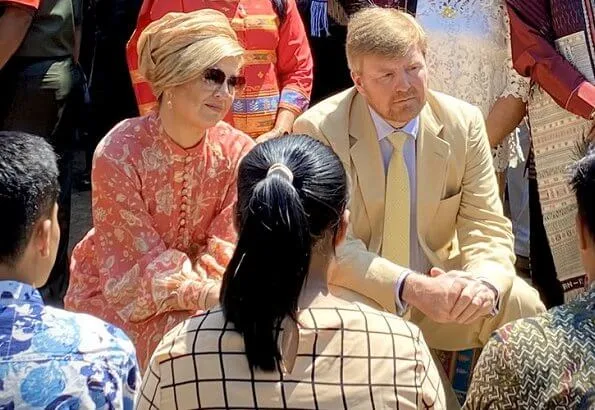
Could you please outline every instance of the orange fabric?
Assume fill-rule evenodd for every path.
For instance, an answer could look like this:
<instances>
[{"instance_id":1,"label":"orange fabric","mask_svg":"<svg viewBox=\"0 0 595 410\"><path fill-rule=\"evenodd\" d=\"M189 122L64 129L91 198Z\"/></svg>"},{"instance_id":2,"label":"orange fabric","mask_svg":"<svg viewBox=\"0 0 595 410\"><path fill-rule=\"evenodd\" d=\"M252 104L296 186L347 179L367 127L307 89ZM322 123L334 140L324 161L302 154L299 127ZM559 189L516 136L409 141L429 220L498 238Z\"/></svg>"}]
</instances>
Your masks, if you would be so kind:
<instances>
[{"instance_id":1,"label":"orange fabric","mask_svg":"<svg viewBox=\"0 0 595 410\"><path fill-rule=\"evenodd\" d=\"M299 115L307 108L312 88L313 64L311 54L303 24L294 0L287 0L287 17L281 24L270 0L144 0L139 16L136 29L127 45L127 58L140 111L145 113L154 108L157 103L149 85L142 78L137 70L138 66L137 43L141 32L151 22L172 11L180 11L187 12L205 8L210 8L223 12L229 19L242 45L247 51L244 70L247 82L244 92L236 97L231 111L225 120L238 129L256 137L274 128L278 108L288 109Z\"/></svg>"},{"instance_id":2,"label":"orange fabric","mask_svg":"<svg viewBox=\"0 0 595 410\"><path fill-rule=\"evenodd\" d=\"M507 2L510 19L512 51L514 67L521 75L529 77L546 91L560 106L577 115L589 119L595 108L595 86L587 81L585 77L568 61L558 53L555 47L542 33L547 33L551 35L552 30L551 23L552 17L548 15L549 11L549 0L531 1L527 0L523 2ZM545 26L541 28L540 21ZM540 15L535 15L536 11Z\"/></svg>"},{"instance_id":3,"label":"orange fabric","mask_svg":"<svg viewBox=\"0 0 595 410\"><path fill-rule=\"evenodd\" d=\"M12 5L29 7L34 9L37 10L39 9L41 0L0 0L0 5Z\"/></svg>"},{"instance_id":4,"label":"orange fabric","mask_svg":"<svg viewBox=\"0 0 595 410\"><path fill-rule=\"evenodd\" d=\"M135 344L140 365L144 366L165 332L192 314L203 309L208 291L218 283L232 254L236 236L232 221L236 194L236 172L240 159L255 144L249 137L222 122L208 130L207 135L196 148L185 150L174 143L162 130L160 121L154 113L148 116L123 121L106 136L97 149L93 163L93 215L94 227L75 248L72 255L70 284L65 300L67 309L94 315L122 328Z\"/></svg>"}]
</instances>

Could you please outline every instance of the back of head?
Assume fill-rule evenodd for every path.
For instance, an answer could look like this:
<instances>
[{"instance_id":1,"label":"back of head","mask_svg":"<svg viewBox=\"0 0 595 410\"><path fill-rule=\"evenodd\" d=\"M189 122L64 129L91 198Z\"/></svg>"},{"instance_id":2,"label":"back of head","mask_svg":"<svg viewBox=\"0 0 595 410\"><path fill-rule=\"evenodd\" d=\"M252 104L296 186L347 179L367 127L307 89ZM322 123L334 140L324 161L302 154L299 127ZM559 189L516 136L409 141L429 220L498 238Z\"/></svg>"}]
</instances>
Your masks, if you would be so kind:
<instances>
[{"instance_id":1,"label":"back of head","mask_svg":"<svg viewBox=\"0 0 595 410\"><path fill-rule=\"evenodd\" d=\"M327 240L335 237L348 200L348 190L346 174L340 160L330 148L309 137L297 135L274 139L256 146L242 161L239 167L238 180L237 224L239 232L238 245L222 281L221 300L226 316L244 336L247 356L250 366L268 370L274 369L280 357L276 341L278 326L285 317L295 318L298 299L308 272L313 247L334 242ZM330 246L325 250L331 256L334 249Z\"/></svg>"},{"instance_id":2,"label":"back of head","mask_svg":"<svg viewBox=\"0 0 595 410\"><path fill-rule=\"evenodd\" d=\"M169 13L147 26L140 36L137 47L140 74L150 83L155 95L159 98L165 89L184 84L197 78L207 69L211 67L225 57L241 57L244 52L227 18L223 13L210 9L203 9L188 13Z\"/></svg>"},{"instance_id":3,"label":"back of head","mask_svg":"<svg viewBox=\"0 0 595 410\"><path fill-rule=\"evenodd\" d=\"M36 222L43 217L49 217L58 196L59 190L57 161L52 147L43 139L26 133L1 131L0 136L0 213L3 219L0 237L0 264L14 266L20 258L32 234Z\"/></svg>"},{"instance_id":4,"label":"back of head","mask_svg":"<svg viewBox=\"0 0 595 410\"><path fill-rule=\"evenodd\" d=\"M349 68L354 72L359 72L361 68L361 57L368 55L378 56L388 58L397 58L405 56L413 47L418 46L425 56L427 48L427 42L425 32L412 16L404 12L391 8L385 8L372 6L360 10L351 17L348 24L346 44L346 51Z\"/></svg>"}]
</instances>

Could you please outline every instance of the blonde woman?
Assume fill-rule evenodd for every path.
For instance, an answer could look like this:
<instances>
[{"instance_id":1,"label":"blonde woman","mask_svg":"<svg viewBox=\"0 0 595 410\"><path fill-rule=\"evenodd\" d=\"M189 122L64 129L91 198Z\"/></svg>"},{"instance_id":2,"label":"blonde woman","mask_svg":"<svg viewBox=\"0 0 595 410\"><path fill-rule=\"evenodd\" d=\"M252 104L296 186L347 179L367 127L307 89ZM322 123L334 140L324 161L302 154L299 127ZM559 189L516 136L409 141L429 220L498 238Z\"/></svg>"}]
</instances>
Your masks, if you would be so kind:
<instances>
[{"instance_id":1,"label":"blonde woman","mask_svg":"<svg viewBox=\"0 0 595 410\"><path fill-rule=\"evenodd\" d=\"M236 236L232 223L233 207L236 199L235 176L239 160L254 144L249 137L221 121L229 110L234 96L245 82L239 74L244 51L223 13L211 10L202 10L187 14L171 13L148 26L140 37L138 48L140 70L158 95L160 103L158 111L142 117L125 120L110 131L100 144L95 154L92 174L94 227L74 249L71 267L71 283L66 298L66 305L69 309L93 314L124 329L135 343L140 364L144 365L164 333L195 312L203 310L217 302L221 275L230 257Z\"/></svg>"}]
</instances>

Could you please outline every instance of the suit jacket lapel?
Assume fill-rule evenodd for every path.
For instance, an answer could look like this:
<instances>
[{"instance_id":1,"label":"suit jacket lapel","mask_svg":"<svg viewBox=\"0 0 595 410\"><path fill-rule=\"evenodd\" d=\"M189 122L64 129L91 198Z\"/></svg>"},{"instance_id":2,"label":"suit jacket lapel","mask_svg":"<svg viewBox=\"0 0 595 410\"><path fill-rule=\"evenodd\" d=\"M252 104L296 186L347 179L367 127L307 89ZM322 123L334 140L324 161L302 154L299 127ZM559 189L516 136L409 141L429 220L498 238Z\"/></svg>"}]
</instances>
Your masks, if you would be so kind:
<instances>
[{"instance_id":1,"label":"suit jacket lapel","mask_svg":"<svg viewBox=\"0 0 595 410\"><path fill-rule=\"evenodd\" d=\"M370 250L379 250L382 240L384 213L385 191L385 175L383 162L374 124L371 118L368 106L363 97L359 93L354 97L349 118L349 133L352 138L352 144L350 150L351 157L358 176L359 185L370 222L371 230Z\"/></svg>"},{"instance_id":2,"label":"suit jacket lapel","mask_svg":"<svg viewBox=\"0 0 595 410\"><path fill-rule=\"evenodd\" d=\"M418 238L423 247L426 243L425 237L430 225L439 205L443 193L450 150L450 145L439 136L443 127L433 113L429 103L426 104L420 115L420 133L417 140L417 212Z\"/></svg>"}]
</instances>

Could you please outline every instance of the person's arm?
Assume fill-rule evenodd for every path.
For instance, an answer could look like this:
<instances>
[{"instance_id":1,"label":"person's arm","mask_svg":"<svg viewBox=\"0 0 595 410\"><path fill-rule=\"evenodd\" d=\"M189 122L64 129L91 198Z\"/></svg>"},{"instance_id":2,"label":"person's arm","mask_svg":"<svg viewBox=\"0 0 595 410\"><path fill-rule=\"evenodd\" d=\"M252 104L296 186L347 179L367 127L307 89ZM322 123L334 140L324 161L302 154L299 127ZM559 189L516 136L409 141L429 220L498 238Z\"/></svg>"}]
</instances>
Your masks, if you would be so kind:
<instances>
[{"instance_id":1,"label":"person's arm","mask_svg":"<svg viewBox=\"0 0 595 410\"><path fill-rule=\"evenodd\" d=\"M456 225L457 234L461 256L462 271L468 272L489 282L497 291L498 295L503 295L510 290L515 272L514 265L513 237L510 220L504 216L487 136L484 119L479 109L473 107L474 115L470 117L465 169L462 181L462 195Z\"/></svg>"},{"instance_id":2,"label":"person's arm","mask_svg":"<svg viewBox=\"0 0 595 410\"><path fill-rule=\"evenodd\" d=\"M219 281L211 278L207 273L215 263L210 263L214 258L218 265L225 266L232 251L209 254L212 249L221 249L220 243L224 241L234 242L235 237L230 206L226 205L212 223L208 230L207 243L194 265L186 254L174 248L168 248L159 234L153 227L153 220L141 195L141 183L132 165L119 159L126 156L127 144L109 144L98 149L95 156L92 176L93 186L93 216L96 239L94 259L100 264L99 272L100 280L99 287L107 301L124 321L141 322L158 314L169 311L192 311L208 309L217 299Z\"/></svg>"},{"instance_id":3,"label":"person's arm","mask_svg":"<svg viewBox=\"0 0 595 410\"><path fill-rule=\"evenodd\" d=\"M400 274L409 270L385 259L372 252L368 251L365 244L359 239L354 236L350 225L345 243L337 249L337 264L330 276L330 281L334 285L349 289L368 297L387 311L397 313L395 294L395 285ZM312 121L302 116L294 122L293 132L312 136L326 145L331 145L326 137Z\"/></svg>"},{"instance_id":4,"label":"person's arm","mask_svg":"<svg viewBox=\"0 0 595 410\"><path fill-rule=\"evenodd\" d=\"M516 70L522 75L530 78L541 87L563 108L586 119L590 119L595 109L595 85L591 84L577 69L558 52L553 44L545 38L543 33L551 30L551 17L548 2L544 0L531 2L515 0L507 0L507 4L510 22L513 64ZM538 20L534 15L537 11L540 15ZM544 27L539 27L539 20L543 23Z\"/></svg>"},{"instance_id":5,"label":"person's arm","mask_svg":"<svg viewBox=\"0 0 595 410\"><path fill-rule=\"evenodd\" d=\"M499 11L500 21L500 30L504 33L505 45L507 52L504 69L506 74L506 86L492 107L488 115L486 122L487 131L491 147L495 147L499 144L516 129L526 115L526 103L528 99L530 88L529 80L518 73L514 68L512 63L511 44L510 27L509 18L505 8Z\"/></svg>"},{"instance_id":6,"label":"person's arm","mask_svg":"<svg viewBox=\"0 0 595 410\"><path fill-rule=\"evenodd\" d=\"M337 262L330 274L330 282L334 285L349 289L366 296L387 311L402 315L409 306L413 306L424 312L427 316L438 322L454 322L458 317L451 314L451 308L454 307L460 293L466 288L482 290L482 285L476 286L482 276L464 272L450 272L432 277L414 272L407 268L398 265L368 250L364 242L355 236L350 225L346 241L336 250ZM315 124L317 119L302 116L294 123L294 132L309 135L330 146L326 137ZM491 167L492 162L484 126L482 137ZM497 297L492 290L488 290L489 296ZM484 122L478 109L482 127ZM489 234L491 230L486 230L485 234ZM492 178L494 172L490 167ZM488 260L491 255L487 253Z\"/></svg>"},{"instance_id":7,"label":"person's arm","mask_svg":"<svg viewBox=\"0 0 595 410\"><path fill-rule=\"evenodd\" d=\"M510 95L497 100L490 111L486 123L486 127L489 140L491 147L495 147L501 143L505 138L511 134L522 121L526 114L526 102L515 96Z\"/></svg>"},{"instance_id":8,"label":"person's arm","mask_svg":"<svg viewBox=\"0 0 595 410\"><path fill-rule=\"evenodd\" d=\"M292 130L293 122L308 106L312 89L313 75L313 61L307 37L302 20L294 0L287 0L287 13L286 18L279 28L279 40L276 52L277 56L276 70L279 82L280 98L278 111L274 128L257 139L258 142L280 136Z\"/></svg>"},{"instance_id":9,"label":"person's arm","mask_svg":"<svg viewBox=\"0 0 595 410\"><path fill-rule=\"evenodd\" d=\"M0 17L0 70L4 68L9 59L13 56L20 46L26 35L32 22L34 13L34 9L30 7L8 3L0 1L0 7L5 6L4 12Z\"/></svg>"}]
</instances>

